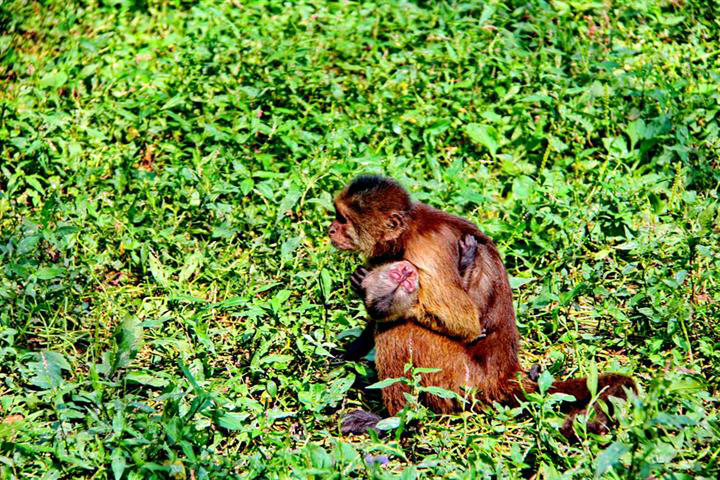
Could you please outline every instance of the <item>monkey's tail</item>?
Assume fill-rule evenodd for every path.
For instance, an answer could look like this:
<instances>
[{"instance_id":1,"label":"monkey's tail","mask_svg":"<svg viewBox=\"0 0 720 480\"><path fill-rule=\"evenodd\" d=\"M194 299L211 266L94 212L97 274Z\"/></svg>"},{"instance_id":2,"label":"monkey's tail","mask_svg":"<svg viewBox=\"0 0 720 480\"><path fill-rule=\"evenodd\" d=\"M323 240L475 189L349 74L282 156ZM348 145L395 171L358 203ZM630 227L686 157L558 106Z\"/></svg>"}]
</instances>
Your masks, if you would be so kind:
<instances>
[{"instance_id":1,"label":"monkey's tail","mask_svg":"<svg viewBox=\"0 0 720 480\"><path fill-rule=\"evenodd\" d=\"M606 401L611 396L623 399L627 398L627 391L638 391L633 379L622 374L601 374L598 378L597 392L599 392L598 401L594 405L595 418L587 423L587 431L598 434L607 433L616 424L600 407L599 403L602 402L606 404L608 412L612 415L612 404ZM577 441L578 437L573 427L574 420L577 415L586 413L587 408L593 396L587 386L587 378L574 378L566 380L554 382L549 389L548 393L561 393L572 395L576 400L569 402L563 402L561 410L567 414L564 422L560 430L563 435L571 441ZM524 375L517 384L519 390L529 393L537 391L537 383Z\"/></svg>"},{"instance_id":2,"label":"monkey's tail","mask_svg":"<svg viewBox=\"0 0 720 480\"><path fill-rule=\"evenodd\" d=\"M571 402L565 402L563 410L566 411L587 406L592 399L592 395L587 386L587 378L574 378L566 380L554 382L550 388L548 393L563 393L571 395L575 397L575 401ZM601 393L599 398L604 399L613 396L620 398L626 398L625 389L636 391L636 386L634 380L629 377L623 375L609 373L611 374L603 374L598 377L597 391Z\"/></svg>"},{"instance_id":3,"label":"monkey's tail","mask_svg":"<svg viewBox=\"0 0 720 480\"><path fill-rule=\"evenodd\" d=\"M598 401L593 407L595 415L594 419L587 422L587 431L596 434L603 434L609 432L616 424L613 418L613 405L606 400L611 396L623 399L627 398L627 391L638 391L633 378L618 374L603 374L598 377L597 392L599 392ZM548 393L565 393L575 396L575 402L564 402L563 409L567 414L564 422L560 430L563 435L571 441L579 441L573 426L574 419L577 415L586 413L588 405L592 399L592 395L587 386L587 378L577 378L553 383ZM601 408L600 403L605 403L608 414Z\"/></svg>"}]
</instances>

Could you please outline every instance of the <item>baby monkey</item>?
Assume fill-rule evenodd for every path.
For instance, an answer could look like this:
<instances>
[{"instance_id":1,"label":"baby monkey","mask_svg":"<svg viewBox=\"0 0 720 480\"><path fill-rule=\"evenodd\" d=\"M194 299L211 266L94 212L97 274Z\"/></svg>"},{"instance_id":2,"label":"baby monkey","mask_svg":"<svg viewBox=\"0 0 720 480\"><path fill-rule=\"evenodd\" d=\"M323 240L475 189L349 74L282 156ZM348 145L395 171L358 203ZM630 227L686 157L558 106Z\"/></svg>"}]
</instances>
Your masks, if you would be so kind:
<instances>
[{"instance_id":1,"label":"baby monkey","mask_svg":"<svg viewBox=\"0 0 720 480\"><path fill-rule=\"evenodd\" d=\"M359 267L351 276L351 284L353 288L363 299L369 316L375 321L392 321L401 318L406 312L412 308L417 301L419 284L417 268L411 263L404 260L384 264L370 271L363 267Z\"/></svg>"}]
</instances>

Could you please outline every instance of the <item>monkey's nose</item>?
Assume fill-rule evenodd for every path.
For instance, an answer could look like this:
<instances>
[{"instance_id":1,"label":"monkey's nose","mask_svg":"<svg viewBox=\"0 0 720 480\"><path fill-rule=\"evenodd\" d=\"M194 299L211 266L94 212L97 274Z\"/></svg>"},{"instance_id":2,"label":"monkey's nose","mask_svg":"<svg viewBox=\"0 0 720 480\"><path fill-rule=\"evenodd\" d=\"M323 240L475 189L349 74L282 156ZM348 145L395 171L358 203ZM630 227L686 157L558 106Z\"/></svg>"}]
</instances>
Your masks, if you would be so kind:
<instances>
[{"instance_id":1,"label":"monkey's nose","mask_svg":"<svg viewBox=\"0 0 720 480\"><path fill-rule=\"evenodd\" d=\"M334 235L336 232L336 228L335 226L331 224L328 230L328 234L330 235Z\"/></svg>"}]
</instances>

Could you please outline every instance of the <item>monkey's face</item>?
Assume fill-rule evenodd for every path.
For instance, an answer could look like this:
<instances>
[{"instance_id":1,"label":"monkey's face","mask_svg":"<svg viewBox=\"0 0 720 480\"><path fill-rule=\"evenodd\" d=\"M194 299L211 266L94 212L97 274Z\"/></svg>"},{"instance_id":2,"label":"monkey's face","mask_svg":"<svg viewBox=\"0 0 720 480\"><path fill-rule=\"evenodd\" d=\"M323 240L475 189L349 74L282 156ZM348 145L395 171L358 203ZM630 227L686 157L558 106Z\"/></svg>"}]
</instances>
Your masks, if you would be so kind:
<instances>
[{"instance_id":1,"label":"monkey's face","mask_svg":"<svg viewBox=\"0 0 720 480\"><path fill-rule=\"evenodd\" d=\"M419 281L417 269L412 263L403 260L382 265L371 271L361 283L365 291L365 302L367 310L371 317L377 320L392 320L407 314L410 309L416 304L418 295Z\"/></svg>"},{"instance_id":2,"label":"monkey's face","mask_svg":"<svg viewBox=\"0 0 720 480\"><path fill-rule=\"evenodd\" d=\"M336 214L335 220L331 223L328 233L332 244L337 248L343 250L358 251L367 256L373 255L378 250L378 246L385 246L397 240L403 233L406 227L405 221L410 206L408 194L400 187L392 182L382 188L377 186L354 192L352 184L344 189L336 198L334 203ZM381 181L370 179L371 183Z\"/></svg>"},{"instance_id":3,"label":"monkey's face","mask_svg":"<svg viewBox=\"0 0 720 480\"><path fill-rule=\"evenodd\" d=\"M410 294L414 293L418 288L418 275L417 270L414 265L407 261L398 261L391 264L391 268L386 272L391 282L394 282L396 289L405 291L405 293Z\"/></svg>"},{"instance_id":4,"label":"monkey's face","mask_svg":"<svg viewBox=\"0 0 720 480\"><path fill-rule=\"evenodd\" d=\"M359 249L359 241L357 232L352 222L347 219L336 206L336 217L330 225L328 232L332 245L341 250L354 251Z\"/></svg>"}]
</instances>

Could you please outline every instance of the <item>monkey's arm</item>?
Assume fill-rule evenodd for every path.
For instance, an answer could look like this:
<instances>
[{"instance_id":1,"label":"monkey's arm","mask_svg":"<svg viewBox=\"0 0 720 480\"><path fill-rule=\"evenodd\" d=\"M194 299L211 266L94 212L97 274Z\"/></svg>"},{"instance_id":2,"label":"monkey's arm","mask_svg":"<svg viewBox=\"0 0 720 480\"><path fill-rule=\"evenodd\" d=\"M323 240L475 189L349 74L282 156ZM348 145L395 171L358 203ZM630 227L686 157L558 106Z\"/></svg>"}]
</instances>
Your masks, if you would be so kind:
<instances>
[{"instance_id":1,"label":"monkey's arm","mask_svg":"<svg viewBox=\"0 0 720 480\"><path fill-rule=\"evenodd\" d=\"M375 321L369 319L367 324L358 337L346 345L343 357L347 360L355 361L359 360L370 352L374 346ZM362 283L363 279L369 274L368 270L363 267L358 267L351 276L351 287L354 292L364 299L366 295L366 290Z\"/></svg>"},{"instance_id":2,"label":"monkey's arm","mask_svg":"<svg viewBox=\"0 0 720 480\"><path fill-rule=\"evenodd\" d=\"M413 316L422 324L439 333L470 343L484 336L484 329L480 317L480 309L467 290L464 284L472 279L477 263L474 258L477 251L477 244L470 241L469 247L460 245L456 236L448 232L438 232L432 236L423 238L421 243L406 250L406 258L418 267L421 286L417 303L412 309Z\"/></svg>"},{"instance_id":3,"label":"monkey's arm","mask_svg":"<svg viewBox=\"0 0 720 480\"><path fill-rule=\"evenodd\" d=\"M375 321L369 319L368 323L359 336L348 344L345 346L346 351L343 357L347 360L357 361L368 354L374 346Z\"/></svg>"}]
</instances>

